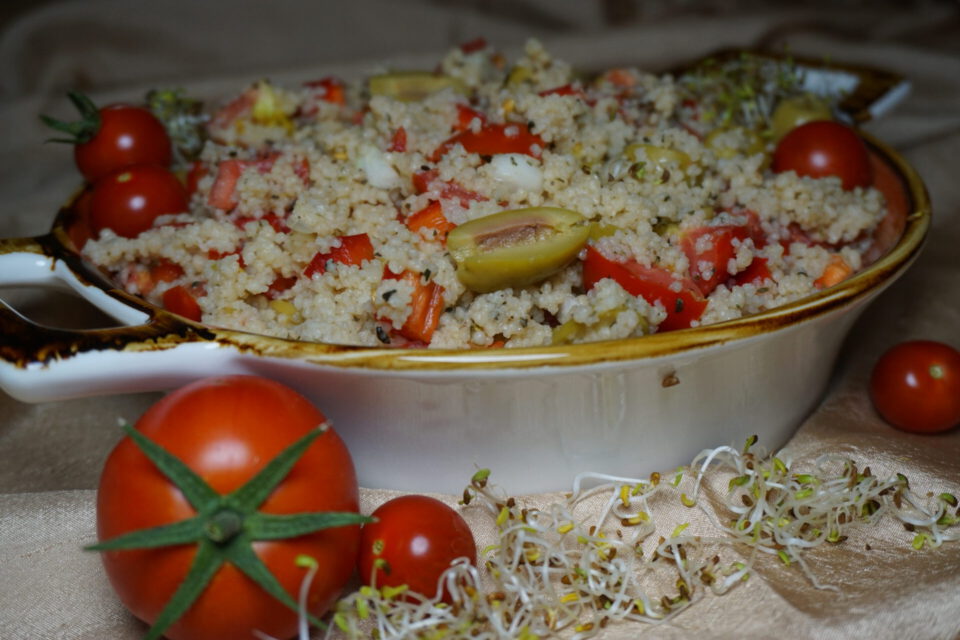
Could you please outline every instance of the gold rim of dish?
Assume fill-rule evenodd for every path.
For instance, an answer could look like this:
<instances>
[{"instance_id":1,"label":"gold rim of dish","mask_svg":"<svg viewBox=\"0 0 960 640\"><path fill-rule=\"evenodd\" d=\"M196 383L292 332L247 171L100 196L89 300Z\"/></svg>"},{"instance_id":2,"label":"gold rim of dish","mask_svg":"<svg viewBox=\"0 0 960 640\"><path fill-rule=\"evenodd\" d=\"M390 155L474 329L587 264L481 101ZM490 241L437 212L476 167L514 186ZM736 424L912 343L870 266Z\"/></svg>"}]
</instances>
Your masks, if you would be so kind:
<instances>
[{"instance_id":1,"label":"gold rim of dish","mask_svg":"<svg viewBox=\"0 0 960 640\"><path fill-rule=\"evenodd\" d=\"M925 185L911 166L896 151L867 134L863 134L870 146L893 169L903 183L910 205L903 233L891 250L871 265L840 284L794 302L750 316L694 328L633 338L579 344L503 349L448 350L444 349L410 349L340 345L292 340L211 327L183 319L105 283L100 274L79 258L64 228L70 211L64 209L55 224L44 252L66 262L77 276L129 305L146 311L152 320L140 327L84 331L82 349L73 344L45 350L57 357L84 351L109 349L135 351L166 349L184 342L214 342L256 355L300 360L321 365L377 371L436 372L455 370L506 370L548 367L569 367L650 359L703 349L769 334L822 316L847 307L892 283L913 261L921 249L930 224L931 208ZM35 355L25 355L21 362L48 360ZM56 332L61 339L69 332Z\"/></svg>"}]
</instances>

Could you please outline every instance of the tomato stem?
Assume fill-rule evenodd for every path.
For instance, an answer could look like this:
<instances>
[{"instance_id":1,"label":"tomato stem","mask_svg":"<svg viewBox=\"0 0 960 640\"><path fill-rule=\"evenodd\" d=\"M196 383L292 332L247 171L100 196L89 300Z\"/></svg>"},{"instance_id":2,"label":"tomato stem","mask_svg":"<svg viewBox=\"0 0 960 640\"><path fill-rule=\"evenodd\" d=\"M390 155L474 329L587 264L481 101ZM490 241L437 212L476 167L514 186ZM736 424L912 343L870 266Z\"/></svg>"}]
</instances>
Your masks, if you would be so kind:
<instances>
[{"instance_id":1,"label":"tomato stem","mask_svg":"<svg viewBox=\"0 0 960 640\"><path fill-rule=\"evenodd\" d=\"M204 527L204 532L211 541L220 544L227 542L234 538L242 529L244 520L241 514L231 509L223 509L213 514Z\"/></svg>"}]
</instances>

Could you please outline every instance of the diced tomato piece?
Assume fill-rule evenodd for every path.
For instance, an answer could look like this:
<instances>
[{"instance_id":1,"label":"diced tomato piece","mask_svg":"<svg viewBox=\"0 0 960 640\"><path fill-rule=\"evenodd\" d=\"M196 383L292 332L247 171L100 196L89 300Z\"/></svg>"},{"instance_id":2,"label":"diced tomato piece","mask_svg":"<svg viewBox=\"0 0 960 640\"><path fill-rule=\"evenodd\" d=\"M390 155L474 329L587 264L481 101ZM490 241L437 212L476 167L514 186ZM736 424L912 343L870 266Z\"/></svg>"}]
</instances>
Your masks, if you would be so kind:
<instances>
[{"instance_id":1,"label":"diced tomato piece","mask_svg":"<svg viewBox=\"0 0 960 640\"><path fill-rule=\"evenodd\" d=\"M194 321L199 322L202 315L201 309L197 301L187 288L182 285L178 285L167 290L162 297L162 302L165 309Z\"/></svg>"},{"instance_id":2,"label":"diced tomato piece","mask_svg":"<svg viewBox=\"0 0 960 640\"><path fill-rule=\"evenodd\" d=\"M482 128L486 123L486 116L482 113L462 104L457 104L457 119L453 127L454 131L458 132L462 132L470 129L474 120L478 119Z\"/></svg>"},{"instance_id":3,"label":"diced tomato piece","mask_svg":"<svg viewBox=\"0 0 960 640\"><path fill-rule=\"evenodd\" d=\"M604 73L602 77L605 80L616 86L626 88L633 88L637 83L637 77L634 72L627 69L611 69Z\"/></svg>"},{"instance_id":4,"label":"diced tomato piece","mask_svg":"<svg viewBox=\"0 0 960 640\"><path fill-rule=\"evenodd\" d=\"M444 302L443 298L444 288L434 282L423 283L420 274L407 270L400 274L393 273L388 269L384 270L384 279L404 280L414 288L411 303L411 312L402 327L393 331L410 340L418 341L426 345L430 343L443 311Z\"/></svg>"},{"instance_id":5,"label":"diced tomato piece","mask_svg":"<svg viewBox=\"0 0 960 640\"><path fill-rule=\"evenodd\" d=\"M631 295L640 296L651 304L661 303L667 313L667 317L659 326L658 331L668 331L690 327L692 322L700 318L707 305L706 301L693 281L687 278L678 279L666 269L644 266L634 260L623 262L616 262L608 259L592 246L588 245L586 249L586 257L583 263L583 279L584 289L591 290L600 279L609 278L613 279ZM679 283L679 291L675 290Z\"/></svg>"},{"instance_id":6,"label":"diced tomato piece","mask_svg":"<svg viewBox=\"0 0 960 640\"><path fill-rule=\"evenodd\" d=\"M292 167L295 174L305 185L309 185L310 181L310 175L311 169L309 159L305 157L298 157L293 163Z\"/></svg>"},{"instance_id":7,"label":"diced tomato piece","mask_svg":"<svg viewBox=\"0 0 960 640\"><path fill-rule=\"evenodd\" d=\"M373 259L374 251L371 241L366 233L339 237L340 245L325 253L317 253L303 272L306 277L311 277L315 274L325 274L327 262L332 261L340 264L360 266L364 261Z\"/></svg>"},{"instance_id":8,"label":"diced tomato piece","mask_svg":"<svg viewBox=\"0 0 960 640\"><path fill-rule=\"evenodd\" d=\"M424 208L408 217L405 222L406 225L411 231L416 232L423 228L435 229L439 234L441 238L445 238L447 233L458 225L447 220L443 213L441 202L433 201Z\"/></svg>"},{"instance_id":9,"label":"diced tomato piece","mask_svg":"<svg viewBox=\"0 0 960 640\"><path fill-rule=\"evenodd\" d=\"M585 94L582 89L571 83L559 87L539 92L539 96L543 97L551 95L568 96L574 96L584 98Z\"/></svg>"},{"instance_id":10,"label":"diced tomato piece","mask_svg":"<svg viewBox=\"0 0 960 640\"><path fill-rule=\"evenodd\" d=\"M404 127L401 126L395 131L391 141L391 143L387 150L391 152L405 152L407 147L407 134Z\"/></svg>"},{"instance_id":11,"label":"diced tomato piece","mask_svg":"<svg viewBox=\"0 0 960 640\"><path fill-rule=\"evenodd\" d=\"M227 252L223 252L213 249L208 250L207 257L211 260L219 260L227 257L228 256L234 255L238 256L238 263L241 269L246 267L242 254L242 248L237 248L232 251Z\"/></svg>"},{"instance_id":12,"label":"diced tomato piece","mask_svg":"<svg viewBox=\"0 0 960 640\"><path fill-rule=\"evenodd\" d=\"M453 181L445 181L439 187L439 198L444 199L455 199L459 201L461 207L469 206L470 201L486 201L488 198L476 192L465 188ZM413 173L412 180L415 193L421 194L437 187L436 182L439 176L439 171L432 169Z\"/></svg>"},{"instance_id":13,"label":"diced tomato piece","mask_svg":"<svg viewBox=\"0 0 960 640\"><path fill-rule=\"evenodd\" d=\"M238 203L236 192L236 185L243 172L245 164L242 160L229 159L220 162L214 183L211 188L207 203L212 207L226 211L234 209Z\"/></svg>"},{"instance_id":14,"label":"diced tomato piece","mask_svg":"<svg viewBox=\"0 0 960 640\"><path fill-rule=\"evenodd\" d=\"M431 185L439 176L439 171L435 169L416 171L412 177L412 182L415 194L421 194L429 190Z\"/></svg>"},{"instance_id":15,"label":"diced tomato piece","mask_svg":"<svg viewBox=\"0 0 960 640\"><path fill-rule=\"evenodd\" d=\"M250 87L242 94L220 109L212 118L209 125L211 129L218 129L223 130L228 128L237 120L251 111L257 99L259 93L257 87Z\"/></svg>"},{"instance_id":16,"label":"diced tomato piece","mask_svg":"<svg viewBox=\"0 0 960 640\"><path fill-rule=\"evenodd\" d=\"M166 258L159 258L150 268L150 275L153 280L159 282L171 282L183 276L184 272L183 268L178 264Z\"/></svg>"},{"instance_id":17,"label":"diced tomato piece","mask_svg":"<svg viewBox=\"0 0 960 640\"><path fill-rule=\"evenodd\" d=\"M463 53L468 54L481 50L487 47L487 42L485 38L481 37L477 37L460 45L460 48Z\"/></svg>"},{"instance_id":18,"label":"diced tomato piece","mask_svg":"<svg viewBox=\"0 0 960 640\"><path fill-rule=\"evenodd\" d=\"M759 285L765 281L773 279L768 264L767 258L761 257L756 257L747 268L735 275L731 280L734 285L739 285L750 284Z\"/></svg>"},{"instance_id":19,"label":"diced tomato piece","mask_svg":"<svg viewBox=\"0 0 960 640\"><path fill-rule=\"evenodd\" d=\"M787 256L790 252L790 246L794 243L798 242L807 246L813 246L815 243L803 229L796 222L791 222L787 228L786 236L780 238L779 243L783 248Z\"/></svg>"},{"instance_id":20,"label":"diced tomato piece","mask_svg":"<svg viewBox=\"0 0 960 640\"><path fill-rule=\"evenodd\" d=\"M234 225L241 229L248 223L255 220L262 220L266 222L278 233L288 233L292 230L286 223L285 218L274 212L269 212L260 218L256 218L251 216L241 216L234 219Z\"/></svg>"},{"instance_id":21,"label":"diced tomato piece","mask_svg":"<svg viewBox=\"0 0 960 640\"><path fill-rule=\"evenodd\" d=\"M278 275L270 285L266 293L267 298L272 300L295 285L297 281L297 276L284 276Z\"/></svg>"},{"instance_id":22,"label":"diced tomato piece","mask_svg":"<svg viewBox=\"0 0 960 640\"><path fill-rule=\"evenodd\" d=\"M197 191L199 181L209 173L209 169L206 164L199 161L193 161L185 179L185 187L188 195L191 196Z\"/></svg>"},{"instance_id":23,"label":"diced tomato piece","mask_svg":"<svg viewBox=\"0 0 960 640\"><path fill-rule=\"evenodd\" d=\"M705 296L709 295L721 282L725 282L731 275L728 270L729 261L737 255L734 240L745 241L749 236L747 226L720 225L699 227L684 233L680 240L680 246L689 261L689 272L700 291Z\"/></svg>"},{"instance_id":24,"label":"diced tomato piece","mask_svg":"<svg viewBox=\"0 0 960 640\"><path fill-rule=\"evenodd\" d=\"M344 89L344 84L339 78L329 76L320 79L303 83L307 87L317 89L316 97L326 102L340 105L344 105L346 101Z\"/></svg>"},{"instance_id":25,"label":"diced tomato piece","mask_svg":"<svg viewBox=\"0 0 960 640\"><path fill-rule=\"evenodd\" d=\"M545 145L541 137L531 132L525 123L507 123L503 124L487 124L478 133L469 129L456 134L443 143L436 149L431 157L431 161L437 162L455 145L460 144L469 153L476 153L482 155L492 155L510 153L517 153L539 158Z\"/></svg>"}]
</instances>

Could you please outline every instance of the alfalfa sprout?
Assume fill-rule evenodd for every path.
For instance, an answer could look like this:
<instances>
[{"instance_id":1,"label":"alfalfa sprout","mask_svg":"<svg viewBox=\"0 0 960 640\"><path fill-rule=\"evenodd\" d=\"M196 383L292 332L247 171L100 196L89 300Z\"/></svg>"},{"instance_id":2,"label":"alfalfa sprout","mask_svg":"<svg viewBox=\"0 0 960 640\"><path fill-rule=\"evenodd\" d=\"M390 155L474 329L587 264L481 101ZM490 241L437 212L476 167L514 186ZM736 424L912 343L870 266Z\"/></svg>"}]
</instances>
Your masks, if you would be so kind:
<instances>
[{"instance_id":1,"label":"alfalfa sprout","mask_svg":"<svg viewBox=\"0 0 960 640\"><path fill-rule=\"evenodd\" d=\"M819 457L808 471L795 469L789 454L766 455L752 437L741 450L727 446L701 452L688 467L640 479L591 474L577 476L571 494L542 508L528 507L489 482L489 471L475 473L463 495L464 508L483 511L497 531L496 541L480 552L479 568L459 561L442 578L451 597L449 604L395 588L364 586L339 601L327 637L341 634L351 638L515 638L529 640L562 634L575 640L592 637L611 624L659 624L671 619L709 593L722 595L746 581L761 554L770 554L788 567L798 567L816 588L836 589L819 581L808 562L807 553L823 544L840 544L857 528L869 527L886 518L900 521L913 535L914 548L933 547L960 538L960 515L954 494L917 496L902 473L882 478L848 458L832 454ZM669 516L671 502L706 514L698 528Z\"/></svg>"}]
</instances>

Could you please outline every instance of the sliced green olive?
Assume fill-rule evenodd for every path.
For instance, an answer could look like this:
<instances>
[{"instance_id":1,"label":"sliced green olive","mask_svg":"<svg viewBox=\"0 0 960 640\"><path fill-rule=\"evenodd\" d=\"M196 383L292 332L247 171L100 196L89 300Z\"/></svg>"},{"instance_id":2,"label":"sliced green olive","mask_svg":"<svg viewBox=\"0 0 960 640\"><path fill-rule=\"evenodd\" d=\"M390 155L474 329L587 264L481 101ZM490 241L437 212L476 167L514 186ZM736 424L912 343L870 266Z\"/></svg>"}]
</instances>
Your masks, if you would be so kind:
<instances>
[{"instance_id":1,"label":"sliced green olive","mask_svg":"<svg viewBox=\"0 0 960 640\"><path fill-rule=\"evenodd\" d=\"M775 108L771 117L771 134L774 140L779 140L791 130L807 122L833 119L829 104L824 99L812 94L803 94L797 96L789 97L780 101Z\"/></svg>"},{"instance_id":2,"label":"sliced green olive","mask_svg":"<svg viewBox=\"0 0 960 640\"><path fill-rule=\"evenodd\" d=\"M399 71L373 76L369 80L369 87L371 95L378 96L385 96L405 102L413 102L421 100L432 94L451 87L456 93L467 94L467 88L460 79L449 76L436 74L424 71Z\"/></svg>"},{"instance_id":3,"label":"sliced green olive","mask_svg":"<svg viewBox=\"0 0 960 640\"><path fill-rule=\"evenodd\" d=\"M689 155L685 152L674 149L647 144L635 143L627 146L625 150L626 157L635 162L643 160L636 153L641 150L644 151L647 164L655 166L666 166L674 163L681 169L685 169L689 167L692 161Z\"/></svg>"},{"instance_id":4,"label":"sliced green olive","mask_svg":"<svg viewBox=\"0 0 960 640\"><path fill-rule=\"evenodd\" d=\"M704 144L715 151L720 158L730 158L742 151L748 155L752 155L763 152L765 148L763 137L755 130L736 127L741 131L746 143L743 148L724 144L723 145L721 135L734 130L726 128L718 128L711 131L704 140Z\"/></svg>"},{"instance_id":5,"label":"sliced green olive","mask_svg":"<svg viewBox=\"0 0 960 640\"><path fill-rule=\"evenodd\" d=\"M621 228L615 225L604 223L595 222L590 225L589 239L594 240L598 240L604 237L614 236Z\"/></svg>"},{"instance_id":6,"label":"sliced green olive","mask_svg":"<svg viewBox=\"0 0 960 640\"><path fill-rule=\"evenodd\" d=\"M501 212L473 220L454 228L447 237L447 246L456 264L458 277L467 288L482 293L510 287L521 287L541 281L560 270L573 260L587 240L591 229L590 223L579 213L565 209L549 207L535 207Z\"/></svg>"}]
</instances>

